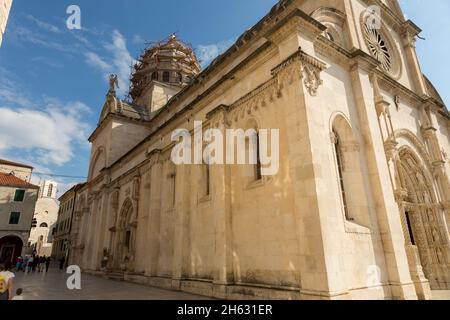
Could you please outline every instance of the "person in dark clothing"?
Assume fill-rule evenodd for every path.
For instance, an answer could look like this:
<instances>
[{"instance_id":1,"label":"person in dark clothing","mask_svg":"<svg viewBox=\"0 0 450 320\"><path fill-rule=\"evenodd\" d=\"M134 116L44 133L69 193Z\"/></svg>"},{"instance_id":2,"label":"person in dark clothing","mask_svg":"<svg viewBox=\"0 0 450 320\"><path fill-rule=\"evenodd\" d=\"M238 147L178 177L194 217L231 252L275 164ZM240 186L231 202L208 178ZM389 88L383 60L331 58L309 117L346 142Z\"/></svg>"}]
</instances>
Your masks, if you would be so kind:
<instances>
[{"instance_id":1,"label":"person in dark clothing","mask_svg":"<svg viewBox=\"0 0 450 320\"><path fill-rule=\"evenodd\" d=\"M62 270L64 269L65 259L63 256L60 260L60 262L59 269Z\"/></svg>"},{"instance_id":2,"label":"person in dark clothing","mask_svg":"<svg viewBox=\"0 0 450 320\"><path fill-rule=\"evenodd\" d=\"M49 257L48 256L45 262L46 266L46 272L48 272L51 261L51 258Z\"/></svg>"},{"instance_id":3,"label":"person in dark clothing","mask_svg":"<svg viewBox=\"0 0 450 320\"><path fill-rule=\"evenodd\" d=\"M40 262L40 258L39 256L35 256L33 262L32 270L34 274L35 270L36 272L36 269Z\"/></svg>"}]
</instances>

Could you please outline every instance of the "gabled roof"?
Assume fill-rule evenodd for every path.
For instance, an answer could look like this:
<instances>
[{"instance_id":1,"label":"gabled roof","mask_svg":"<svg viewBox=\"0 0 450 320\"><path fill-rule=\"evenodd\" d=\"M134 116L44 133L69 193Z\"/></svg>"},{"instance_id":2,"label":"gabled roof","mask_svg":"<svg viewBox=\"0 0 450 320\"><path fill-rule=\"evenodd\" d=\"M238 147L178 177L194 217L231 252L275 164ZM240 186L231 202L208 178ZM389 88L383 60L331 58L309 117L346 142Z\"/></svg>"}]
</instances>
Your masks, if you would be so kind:
<instances>
[{"instance_id":1,"label":"gabled roof","mask_svg":"<svg viewBox=\"0 0 450 320\"><path fill-rule=\"evenodd\" d=\"M27 165L10 161L2 159L0 159L0 165L4 165L20 167L22 168L35 169L31 166Z\"/></svg>"},{"instance_id":2,"label":"gabled roof","mask_svg":"<svg viewBox=\"0 0 450 320\"><path fill-rule=\"evenodd\" d=\"M39 187L30 183L27 182L11 174L1 173L0 171L0 186L7 187L27 188L28 189L39 189Z\"/></svg>"}]
</instances>

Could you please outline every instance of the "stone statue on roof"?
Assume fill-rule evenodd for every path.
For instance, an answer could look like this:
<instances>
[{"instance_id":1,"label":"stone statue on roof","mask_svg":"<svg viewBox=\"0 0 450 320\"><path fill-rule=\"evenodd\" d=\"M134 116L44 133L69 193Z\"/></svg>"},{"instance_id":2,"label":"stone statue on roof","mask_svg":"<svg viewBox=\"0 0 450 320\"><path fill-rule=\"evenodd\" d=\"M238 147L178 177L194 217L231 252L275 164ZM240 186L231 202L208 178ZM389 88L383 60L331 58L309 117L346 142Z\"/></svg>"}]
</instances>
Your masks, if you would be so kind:
<instances>
[{"instance_id":1,"label":"stone statue on roof","mask_svg":"<svg viewBox=\"0 0 450 320\"><path fill-rule=\"evenodd\" d=\"M111 74L109 77L109 85L110 87L109 92L110 92L115 94L116 90L116 88L119 88L118 76L115 74Z\"/></svg>"}]
</instances>

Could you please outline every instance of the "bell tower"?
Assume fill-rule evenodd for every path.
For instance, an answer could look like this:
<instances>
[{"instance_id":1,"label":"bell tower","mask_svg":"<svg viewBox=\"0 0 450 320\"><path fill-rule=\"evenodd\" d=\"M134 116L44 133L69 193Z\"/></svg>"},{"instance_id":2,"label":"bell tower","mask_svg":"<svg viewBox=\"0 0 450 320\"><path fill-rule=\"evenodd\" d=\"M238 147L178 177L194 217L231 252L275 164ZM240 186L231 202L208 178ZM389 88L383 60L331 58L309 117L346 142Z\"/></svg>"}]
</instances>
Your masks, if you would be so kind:
<instances>
[{"instance_id":1,"label":"bell tower","mask_svg":"<svg viewBox=\"0 0 450 320\"><path fill-rule=\"evenodd\" d=\"M189 84L196 75L200 72L201 68L199 64L192 48L181 41L173 34L167 39L161 42L152 44L147 48L133 68L133 73L131 79L130 95L134 104L146 107L149 112L155 112L161 108L175 95L185 86Z\"/></svg>"}]
</instances>

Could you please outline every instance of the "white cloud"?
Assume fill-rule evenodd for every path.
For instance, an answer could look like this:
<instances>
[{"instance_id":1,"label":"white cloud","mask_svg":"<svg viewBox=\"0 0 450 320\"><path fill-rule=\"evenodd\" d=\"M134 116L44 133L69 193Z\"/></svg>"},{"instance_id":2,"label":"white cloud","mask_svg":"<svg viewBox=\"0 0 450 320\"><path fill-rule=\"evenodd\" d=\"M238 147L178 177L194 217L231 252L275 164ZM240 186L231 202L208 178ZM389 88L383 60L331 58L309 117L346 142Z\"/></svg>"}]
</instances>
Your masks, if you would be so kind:
<instances>
[{"instance_id":1,"label":"white cloud","mask_svg":"<svg viewBox=\"0 0 450 320\"><path fill-rule=\"evenodd\" d=\"M136 61L131 55L127 48L126 39L118 30L114 30L112 34L112 42L104 45L107 57L101 56L94 52L89 52L85 53L86 61L88 64L95 67L103 73L106 81L107 75L113 73L118 75L119 81L119 89L117 90L119 95L123 95L127 93L129 84L129 80L131 73L131 67Z\"/></svg>"},{"instance_id":2,"label":"white cloud","mask_svg":"<svg viewBox=\"0 0 450 320\"><path fill-rule=\"evenodd\" d=\"M34 22L38 27L46 31L54 33L59 33L61 32L59 28L58 27L46 22L40 20L30 14L28 14L27 17L30 21Z\"/></svg>"},{"instance_id":3,"label":"white cloud","mask_svg":"<svg viewBox=\"0 0 450 320\"><path fill-rule=\"evenodd\" d=\"M88 64L99 69L100 71L105 72L109 72L111 69L110 65L106 62L97 54L93 52L87 52L86 54L85 52L86 61Z\"/></svg>"},{"instance_id":4,"label":"white cloud","mask_svg":"<svg viewBox=\"0 0 450 320\"><path fill-rule=\"evenodd\" d=\"M134 35L132 39L132 43L135 45L138 45L143 46L145 43L145 41L143 37L139 35L135 34L137 35Z\"/></svg>"},{"instance_id":5,"label":"white cloud","mask_svg":"<svg viewBox=\"0 0 450 320\"><path fill-rule=\"evenodd\" d=\"M0 67L0 101L4 103L17 105L21 107L31 107L35 104L25 95L19 93L23 92L23 91L14 80L14 75L12 74L4 68Z\"/></svg>"},{"instance_id":6,"label":"white cloud","mask_svg":"<svg viewBox=\"0 0 450 320\"><path fill-rule=\"evenodd\" d=\"M36 156L37 161L46 165L53 165L61 166L69 162L74 156L74 152L75 146L84 144L87 139L87 135L89 128L81 118L82 115L88 107L80 102L75 102L64 105L56 105L55 102L50 102L43 111L22 108L17 110L5 107L0 107L0 153L6 154L10 151L19 151L33 152Z\"/></svg>"},{"instance_id":7,"label":"white cloud","mask_svg":"<svg viewBox=\"0 0 450 320\"><path fill-rule=\"evenodd\" d=\"M52 165L63 165L70 161L75 155L75 148L87 146L87 136L90 129L83 119L85 115L90 113L90 107L79 101L64 103L54 98L35 98L27 96L27 90L23 88L13 75L4 68L0 68L0 156L8 159L10 154L15 154L19 153L32 155L33 161L47 166Z\"/></svg>"},{"instance_id":8,"label":"white cloud","mask_svg":"<svg viewBox=\"0 0 450 320\"><path fill-rule=\"evenodd\" d=\"M215 58L227 50L234 42L235 41L231 39L229 40L223 41L216 44L204 45L199 45L197 48L197 56L200 61L203 68L207 67Z\"/></svg>"}]
</instances>

